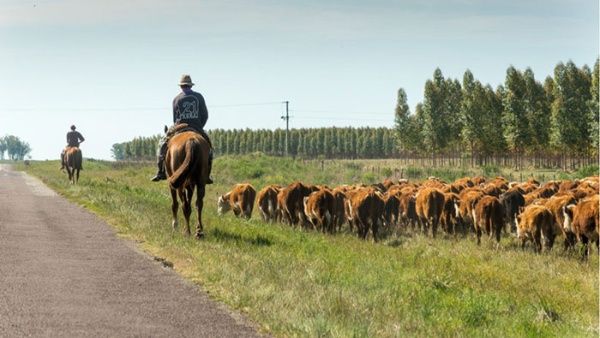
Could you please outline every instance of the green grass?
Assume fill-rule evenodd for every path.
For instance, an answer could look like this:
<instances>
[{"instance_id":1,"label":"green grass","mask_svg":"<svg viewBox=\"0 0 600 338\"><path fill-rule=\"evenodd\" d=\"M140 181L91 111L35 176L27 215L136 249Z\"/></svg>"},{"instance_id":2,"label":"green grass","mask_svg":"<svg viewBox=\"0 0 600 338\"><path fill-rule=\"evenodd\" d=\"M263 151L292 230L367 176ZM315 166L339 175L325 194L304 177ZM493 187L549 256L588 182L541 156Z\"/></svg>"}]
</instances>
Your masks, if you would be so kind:
<instances>
[{"instance_id":1,"label":"green grass","mask_svg":"<svg viewBox=\"0 0 600 338\"><path fill-rule=\"evenodd\" d=\"M367 173L372 180L382 179L377 173L363 170L362 165L346 161L297 161L255 155L240 157L226 157L215 160L214 175L218 183L207 188L204 217L206 239L199 241L172 232L170 226L170 197L166 183L149 183L154 166L85 161L79 186L69 186L66 175L59 172L57 162L35 162L24 170L38 177L66 197L103 217L124 237L137 241L143 249L172 263L177 272L201 285L213 298L245 313L265 331L278 336L390 337L403 336L598 336L598 273L598 256L594 254L588 263L582 263L573 255L563 255L560 249L539 255L534 254L531 248L523 252L511 238L502 238L502 248L496 251L487 240L478 248L473 238L428 238L414 234L391 235L380 243L359 240L350 234L327 235L291 229L284 225L262 223L256 213L250 221L235 219L231 213L220 217L216 214L216 197L234 183L249 181L258 189L267 183L285 184L297 179L313 183L337 184L359 182Z\"/></svg>"}]
</instances>

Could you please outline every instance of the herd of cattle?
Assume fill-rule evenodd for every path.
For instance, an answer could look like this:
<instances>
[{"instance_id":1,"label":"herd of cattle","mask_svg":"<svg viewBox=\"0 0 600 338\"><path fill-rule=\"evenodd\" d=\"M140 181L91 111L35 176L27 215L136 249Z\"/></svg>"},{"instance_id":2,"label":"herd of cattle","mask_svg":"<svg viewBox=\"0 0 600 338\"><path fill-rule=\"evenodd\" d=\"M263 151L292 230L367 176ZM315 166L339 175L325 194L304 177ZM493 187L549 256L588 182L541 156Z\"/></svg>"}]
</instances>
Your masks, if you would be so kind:
<instances>
[{"instance_id":1,"label":"herd of cattle","mask_svg":"<svg viewBox=\"0 0 600 338\"><path fill-rule=\"evenodd\" d=\"M450 184L433 177L419 183L410 183L406 180L393 181L389 180L373 185L344 185L332 188L295 182L287 186L269 185L258 192L249 184L238 184L230 191L218 198L218 209L219 215L231 210L236 216L250 218L255 202L264 221L280 221L286 224L333 233L341 230L344 223L364 240L370 231L376 242L380 228L395 226L420 230L435 237L439 226L448 234L475 232L478 245L484 232L499 243L503 229L516 235L521 240L523 248L528 240L533 241L535 252L540 252L543 244L547 251L551 249L557 236L563 236L565 249L573 248L578 240L584 247L584 256L588 255L590 241L599 243L600 176L594 176L579 180L550 181L542 184L533 179L523 182L509 182L503 177L487 180L483 177L464 177Z\"/></svg>"}]
</instances>

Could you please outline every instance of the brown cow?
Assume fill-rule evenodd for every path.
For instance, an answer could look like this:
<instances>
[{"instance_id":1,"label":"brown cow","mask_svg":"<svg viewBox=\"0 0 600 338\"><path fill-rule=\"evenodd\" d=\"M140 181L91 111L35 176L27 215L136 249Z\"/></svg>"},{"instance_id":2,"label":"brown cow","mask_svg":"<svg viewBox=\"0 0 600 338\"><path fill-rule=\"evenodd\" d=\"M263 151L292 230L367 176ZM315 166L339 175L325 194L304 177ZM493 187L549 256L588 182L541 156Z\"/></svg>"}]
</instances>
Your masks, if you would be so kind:
<instances>
[{"instance_id":1,"label":"brown cow","mask_svg":"<svg viewBox=\"0 0 600 338\"><path fill-rule=\"evenodd\" d=\"M337 230L337 231L341 231L343 223L347 220L346 219L345 206L346 196L343 190L338 187L334 189L333 188L332 193L334 197L333 218L333 223Z\"/></svg>"},{"instance_id":2,"label":"brown cow","mask_svg":"<svg viewBox=\"0 0 600 338\"><path fill-rule=\"evenodd\" d=\"M272 221L277 221L279 217L277 205L277 195L281 188L279 185L268 185L259 191L257 199L257 206L263 220L271 222Z\"/></svg>"},{"instance_id":3,"label":"brown cow","mask_svg":"<svg viewBox=\"0 0 600 338\"><path fill-rule=\"evenodd\" d=\"M456 223L457 225L459 215L456 206L460 199L458 195L454 193L444 193L444 203L441 220L442 225L447 233L452 234L456 234Z\"/></svg>"},{"instance_id":4,"label":"brown cow","mask_svg":"<svg viewBox=\"0 0 600 338\"><path fill-rule=\"evenodd\" d=\"M554 218L551 211L544 206L538 205L530 205L525 208L521 214L517 216L518 223L517 226L517 236L522 242L522 248L524 248L527 240L532 240L536 252L541 252L542 248L542 239L544 239L546 248L551 249L553 245L554 239L557 234L556 229L554 226Z\"/></svg>"},{"instance_id":5,"label":"brown cow","mask_svg":"<svg viewBox=\"0 0 600 338\"><path fill-rule=\"evenodd\" d=\"M502 204L498 198L494 196L483 196L477 203L473 209L473 222L477 238L477 243L479 246L483 228L490 238L494 235L498 245L500 241L501 231L504 226L504 209Z\"/></svg>"},{"instance_id":6,"label":"brown cow","mask_svg":"<svg viewBox=\"0 0 600 338\"><path fill-rule=\"evenodd\" d=\"M418 221L418 218L416 213L415 198L415 191L412 189L407 189L401 191L399 195L399 220L401 224L405 227L409 226L414 230L415 227Z\"/></svg>"},{"instance_id":7,"label":"brown cow","mask_svg":"<svg viewBox=\"0 0 600 338\"><path fill-rule=\"evenodd\" d=\"M400 201L397 195L393 194L386 193L383 198L384 204L384 213L383 218L385 223L384 226L389 226L397 224L399 219L399 209Z\"/></svg>"},{"instance_id":8,"label":"brown cow","mask_svg":"<svg viewBox=\"0 0 600 338\"><path fill-rule=\"evenodd\" d=\"M237 184L227 193L219 197L218 202L218 214L222 215L231 209L237 218L241 216L250 219L253 208L256 195L256 191L252 185L245 183L247 184Z\"/></svg>"},{"instance_id":9,"label":"brown cow","mask_svg":"<svg viewBox=\"0 0 600 338\"><path fill-rule=\"evenodd\" d=\"M600 220L600 195L596 195L582 200L576 205L571 205L564 207L565 226L570 228L571 231L575 233L577 239L583 244L584 248L583 257L587 258L590 250L589 245L589 241L595 242L600 254L599 226Z\"/></svg>"},{"instance_id":10,"label":"brown cow","mask_svg":"<svg viewBox=\"0 0 600 338\"><path fill-rule=\"evenodd\" d=\"M374 241L378 240L377 235L378 229L381 224L384 207L384 203L381 197L376 193L375 189L367 188L358 191L351 196L347 202L349 210L348 220L355 225L358 231L358 236L364 239L366 239L370 228L373 235Z\"/></svg>"},{"instance_id":11,"label":"brown cow","mask_svg":"<svg viewBox=\"0 0 600 338\"><path fill-rule=\"evenodd\" d=\"M303 198L304 212L308 220L314 228L323 232L335 233L335 227L333 221L333 219L335 200L334 196L329 189L321 189L310 194L310 195Z\"/></svg>"},{"instance_id":12,"label":"brown cow","mask_svg":"<svg viewBox=\"0 0 600 338\"><path fill-rule=\"evenodd\" d=\"M473 223L472 214L473 208L477 203L484 195L482 191L476 189L470 188L472 189L466 189L459 195L460 201L455 206L458 210L459 219L462 227L466 232Z\"/></svg>"},{"instance_id":13,"label":"brown cow","mask_svg":"<svg viewBox=\"0 0 600 338\"><path fill-rule=\"evenodd\" d=\"M444 204L444 194L439 190L435 188L428 188L428 187L419 191L416 196L416 211L422 230L426 233L428 232L428 228L431 227L432 237L435 237L438 225L441 217Z\"/></svg>"},{"instance_id":14,"label":"brown cow","mask_svg":"<svg viewBox=\"0 0 600 338\"><path fill-rule=\"evenodd\" d=\"M302 226L306 226L307 221L304 212L303 199L312 192L312 188L303 184L300 182L294 182L281 190L278 194L277 199L280 214L282 221L290 225L296 225L300 223Z\"/></svg>"},{"instance_id":15,"label":"brown cow","mask_svg":"<svg viewBox=\"0 0 600 338\"><path fill-rule=\"evenodd\" d=\"M554 224L557 229L561 233L565 236L564 245L565 250L573 247L575 243L576 238L569 225L565 226L565 218L563 209L567 206L571 204L576 204L576 200L577 201L573 195L569 193L559 196L554 196L546 200L544 205L552 212L554 219Z\"/></svg>"}]
</instances>

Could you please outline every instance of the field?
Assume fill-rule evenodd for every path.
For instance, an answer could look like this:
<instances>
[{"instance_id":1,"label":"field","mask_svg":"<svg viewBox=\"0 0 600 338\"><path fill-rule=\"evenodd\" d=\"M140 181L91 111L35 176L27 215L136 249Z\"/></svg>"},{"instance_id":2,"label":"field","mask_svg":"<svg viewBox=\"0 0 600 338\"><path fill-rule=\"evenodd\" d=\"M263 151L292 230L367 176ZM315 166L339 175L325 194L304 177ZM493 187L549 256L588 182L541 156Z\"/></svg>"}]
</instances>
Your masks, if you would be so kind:
<instances>
[{"instance_id":1,"label":"field","mask_svg":"<svg viewBox=\"0 0 600 338\"><path fill-rule=\"evenodd\" d=\"M216 212L216 198L234 183L251 182L258 190L267 183L287 184L296 178L311 183L337 184L378 181L393 171L388 164L341 161L299 161L255 155L239 157L223 157L215 160L214 177L218 183L207 188L204 217L206 238L200 242L172 232L170 226L170 197L166 183L150 183L155 166L85 160L79 186L70 186L57 161L33 162L30 166L18 168L38 177L67 198L96 213L113 225L119 235L137 242L142 249L164 261L182 275L200 285L214 298L244 313L259 325L262 331L278 336L384 336L598 336L599 313L598 255L594 253L588 262L582 262L574 255L563 254L560 245L553 252L536 255L530 246L523 252L513 238L504 237L498 251L486 239L479 248L472 237L431 239L416 233L390 234L381 242L363 241L348 233L329 235L292 229L284 225L263 223L256 212L249 221L234 218L231 213L219 217ZM436 174L447 179L473 173L465 169L444 169ZM552 176L579 175L575 173L547 173Z\"/></svg>"}]
</instances>

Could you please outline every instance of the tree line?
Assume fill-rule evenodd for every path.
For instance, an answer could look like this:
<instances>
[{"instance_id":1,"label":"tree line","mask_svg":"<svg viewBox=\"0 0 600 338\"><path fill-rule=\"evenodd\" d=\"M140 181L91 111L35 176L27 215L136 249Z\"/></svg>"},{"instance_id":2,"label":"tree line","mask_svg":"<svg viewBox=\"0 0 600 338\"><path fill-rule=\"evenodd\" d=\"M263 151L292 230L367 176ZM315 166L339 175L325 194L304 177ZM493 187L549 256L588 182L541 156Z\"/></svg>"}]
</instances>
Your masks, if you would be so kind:
<instances>
[{"instance_id":1,"label":"tree line","mask_svg":"<svg viewBox=\"0 0 600 338\"><path fill-rule=\"evenodd\" d=\"M511 65L507 70L504 84L494 88L490 84L485 85L476 79L469 69L465 72L461 81L444 77L439 68L434 71L433 78L426 82L423 101L411 112L406 102L406 94L403 89L399 89L395 117L395 124L401 157L413 154L436 156L469 152L472 159L510 155L515 159L517 167L525 156L553 157L558 156L575 156L593 158L598 156L599 138L599 62L597 58L593 71L586 65L580 68L570 61L565 64L561 62L555 66L553 76L546 77L543 83L537 80L529 67L522 72Z\"/></svg>"},{"instance_id":2,"label":"tree line","mask_svg":"<svg viewBox=\"0 0 600 338\"><path fill-rule=\"evenodd\" d=\"M398 155L394 129L388 128L354 128L350 127L342 128L330 127L332 128L314 128L290 129L288 137L288 155L296 157L309 158L391 158ZM247 129L235 129L231 130L213 129L208 132L216 155L237 155L258 152L274 156L284 156L286 152L285 130L281 129L272 130L266 129L255 130ZM149 137L137 137L131 141L114 144L111 151L115 160L154 160L156 156L156 150L160 135Z\"/></svg>"},{"instance_id":3,"label":"tree line","mask_svg":"<svg viewBox=\"0 0 600 338\"><path fill-rule=\"evenodd\" d=\"M7 158L11 160L22 160L31 152L31 148L29 144L16 136L11 135L7 135L0 138L0 160L6 159L5 154L9 155Z\"/></svg>"},{"instance_id":4,"label":"tree line","mask_svg":"<svg viewBox=\"0 0 600 338\"><path fill-rule=\"evenodd\" d=\"M461 81L444 77L439 68L434 71L433 78L425 82L423 99L412 112L407 103L406 93L401 87L398 91L394 125L389 128L362 128L344 127L290 129L288 137L288 155L309 158L431 158L430 164L436 165L436 159L457 158L464 164L464 158L470 159L472 165L493 163L520 167L533 157L537 166L565 166L563 159L576 157L597 161L599 142L599 62L597 58L593 71L586 65L578 67L571 61L555 65L553 76L546 77L543 83L536 79L531 69L519 70L512 66L508 67L504 83L494 88L477 80L471 70L466 70ZM285 130L216 129L208 131L217 155L261 152L282 157L286 152ZM113 145L113 156L118 160L153 160L160 135L149 137L138 137L131 141Z\"/></svg>"}]
</instances>

